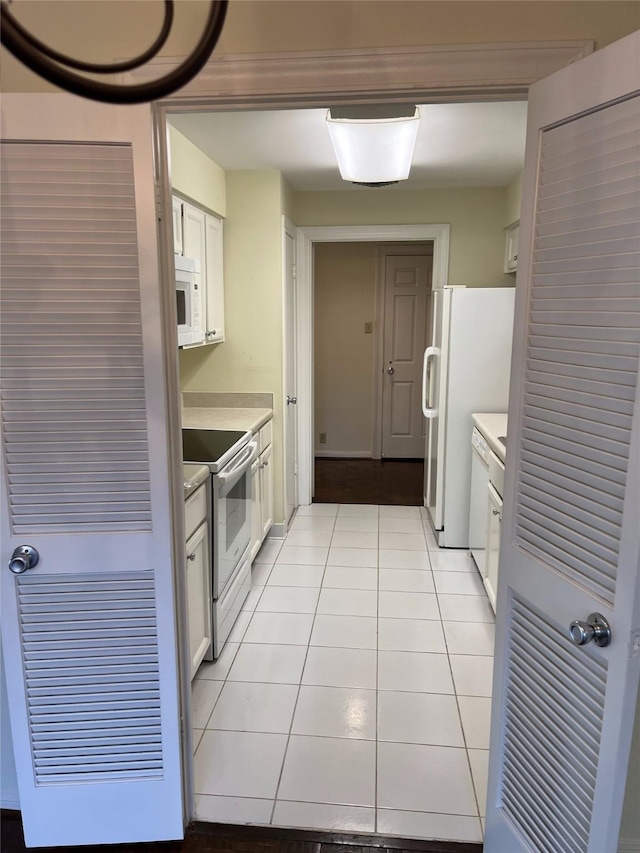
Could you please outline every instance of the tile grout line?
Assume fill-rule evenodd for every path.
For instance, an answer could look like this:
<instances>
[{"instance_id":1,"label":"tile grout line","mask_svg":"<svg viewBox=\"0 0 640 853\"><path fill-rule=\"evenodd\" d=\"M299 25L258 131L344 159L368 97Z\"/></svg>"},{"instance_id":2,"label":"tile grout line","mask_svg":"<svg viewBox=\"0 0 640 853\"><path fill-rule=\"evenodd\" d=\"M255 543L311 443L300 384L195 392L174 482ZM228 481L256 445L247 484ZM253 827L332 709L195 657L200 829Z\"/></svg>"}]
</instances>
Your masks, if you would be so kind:
<instances>
[{"instance_id":1,"label":"tile grout line","mask_svg":"<svg viewBox=\"0 0 640 853\"><path fill-rule=\"evenodd\" d=\"M302 682L310 649L311 641L319 604L321 591L329 555L330 547L329 547L323 570L322 577L320 580L320 590L316 604L308 640L302 668L300 674L300 679L289 728L289 732L287 736L287 740L283 756L273 801L269 824L273 826L273 821L278 800L278 796L290 743L294 721L302 687ZM336 510L332 532L332 538L335 525L335 519L338 515Z\"/></svg>"},{"instance_id":2,"label":"tile grout line","mask_svg":"<svg viewBox=\"0 0 640 853\"><path fill-rule=\"evenodd\" d=\"M451 663L451 655L449 651L449 645L442 618L439 599L436 594L437 605L440 615L444 640L447 651L447 661L450 673L454 691L454 696L464 745L464 749L470 776L471 783L476 807L476 816L480 823L481 835L482 833L482 825L478 797L470 760L469 750L466 733L464 727L453 670Z\"/></svg>"}]
</instances>

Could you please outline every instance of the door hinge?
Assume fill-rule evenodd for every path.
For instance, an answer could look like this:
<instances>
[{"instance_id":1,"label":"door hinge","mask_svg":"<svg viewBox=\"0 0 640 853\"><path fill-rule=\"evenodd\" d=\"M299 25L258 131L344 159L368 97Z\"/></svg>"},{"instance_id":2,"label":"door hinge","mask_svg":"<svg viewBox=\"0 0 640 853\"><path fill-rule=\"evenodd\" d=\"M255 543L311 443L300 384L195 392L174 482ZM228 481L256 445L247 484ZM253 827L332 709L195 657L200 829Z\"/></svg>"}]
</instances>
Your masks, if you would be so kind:
<instances>
[{"instance_id":1,"label":"door hinge","mask_svg":"<svg viewBox=\"0 0 640 853\"><path fill-rule=\"evenodd\" d=\"M294 462L294 467L293 465L294 471L294 475L297 475L298 473L298 466L297 462Z\"/></svg>"},{"instance_id":2,"label":"door hinge","mask_svg":"<svg viewBox=\"0 0 640 853\"><path fill-rule=\"evenodd\" d=\"M297 279L297 265L293 263L291 268L292 270L292 276L294 280Z\"/></svg>"},{"instance_id":3,"label":"door hinge","mask_svg":"<svg viewBox=\"0 0 640 853\"><path fill-rule=\"evenodd\" d=\"M156 215L158 220L162 222L163 216L163 189L161 185L155 184L155 197Z\"/></svg>"}]
</instances>

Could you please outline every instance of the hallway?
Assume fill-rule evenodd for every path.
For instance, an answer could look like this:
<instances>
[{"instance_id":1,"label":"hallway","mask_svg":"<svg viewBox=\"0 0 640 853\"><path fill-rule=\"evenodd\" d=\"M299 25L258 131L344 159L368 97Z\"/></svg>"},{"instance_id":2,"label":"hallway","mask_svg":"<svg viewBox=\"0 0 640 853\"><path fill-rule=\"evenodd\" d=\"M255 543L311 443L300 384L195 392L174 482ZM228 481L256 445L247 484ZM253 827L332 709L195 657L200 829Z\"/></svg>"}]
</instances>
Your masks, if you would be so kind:
<instances>
[{"instance_id":1,"label":"hallway","mask_svg":"<svg viewBox=\"0 0 640 853\"><path fill-rule=\"evenodd\" d=\"M315 457L315 489L313 501L318 503L375 504L414 506L423 506L424 460L388 460L321 458Z\"/></svg>"}]
</instances>

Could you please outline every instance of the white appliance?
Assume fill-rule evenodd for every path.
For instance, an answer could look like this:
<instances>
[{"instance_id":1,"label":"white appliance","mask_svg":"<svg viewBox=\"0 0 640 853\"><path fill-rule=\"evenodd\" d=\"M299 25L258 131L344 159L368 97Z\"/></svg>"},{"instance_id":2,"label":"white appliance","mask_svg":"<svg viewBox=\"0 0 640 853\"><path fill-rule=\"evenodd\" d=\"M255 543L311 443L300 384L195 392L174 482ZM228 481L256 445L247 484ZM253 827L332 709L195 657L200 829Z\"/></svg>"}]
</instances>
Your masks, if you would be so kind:
<instances>
[{"instance_id":1,"label":"white appliance","mask_svg":"<svg viewBox=\"0 0 640 853\"><path fill-rule=\"evenodd\" d=\"M432 343L424 353L422 398L423 412L427 420L424 501L438 543L441 547L468 548L471 465L471 446L469 440L472 412L505 412L508 407L508 397L515 294L515 288L483 288L445 287L432 293Z\"/></svg>"},{"instance_id":2,"label":"white appliance","mask_svg":"<svg viewBox=\"0 0 640 853\"><path fill-rule=\"evenodd\" d=\"M226 430L182 429L184 461L199 462L208 466L211 472L211 502L213 523L211 537L213 634L213 657L218 658L251 587L251 505L252 501L251 466L257 455L257 444L251 441L251 432Z\"/></svg>"},{"instance_id":3,"label":"white appliance","mask_svg":"<svg viewBox=\"0 0 640 853\"><path fill-rule=\"evenodd\" d=\"M175 280L178 338L178 346L202 343L205 339L202 312L200 264L198 260L175 255Z\"/></svg>"}]
</instances>

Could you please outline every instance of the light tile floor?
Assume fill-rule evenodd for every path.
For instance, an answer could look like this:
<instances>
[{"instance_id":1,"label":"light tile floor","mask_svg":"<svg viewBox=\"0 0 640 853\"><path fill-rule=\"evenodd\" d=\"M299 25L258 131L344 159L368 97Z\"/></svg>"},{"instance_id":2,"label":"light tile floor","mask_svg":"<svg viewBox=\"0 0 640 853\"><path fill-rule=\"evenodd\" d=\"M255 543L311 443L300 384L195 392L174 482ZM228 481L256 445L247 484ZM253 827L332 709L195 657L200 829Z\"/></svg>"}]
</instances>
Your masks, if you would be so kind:
<instances>
[{"instance_id":1,"label":"light tile floor","mask_svg":"<svg viewBox=\"0 0 640 853\"><path fill-rule=\"evenodd\" d=\"M317 504L299 509L286 539L266 541L251 570L253 587L219 660L202 665L193 684L196 813L203 820L366 832L424 838L481 841L486 794L494 618L475 566L466 552L439 549L429 531L424 511L416 507Z\"/></svg>"}]
</instances>

